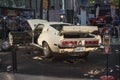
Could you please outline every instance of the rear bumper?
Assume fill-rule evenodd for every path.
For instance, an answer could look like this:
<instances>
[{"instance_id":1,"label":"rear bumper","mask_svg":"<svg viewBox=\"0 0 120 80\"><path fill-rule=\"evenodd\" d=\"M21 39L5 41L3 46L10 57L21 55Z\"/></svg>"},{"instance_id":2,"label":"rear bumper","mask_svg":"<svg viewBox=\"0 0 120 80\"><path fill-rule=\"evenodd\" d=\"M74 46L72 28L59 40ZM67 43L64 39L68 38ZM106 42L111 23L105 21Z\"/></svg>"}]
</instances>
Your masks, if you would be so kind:
<instances>
[{"instance_id":1,"label":"rear bumper","mask_svg":"<svg viewBox=\"0 0 120 80\"><path fill-rule=\"evenodd\" d=\"M63 48L65 49L61 48L63 49L58 49L58 52L55 52L54 56L55 55L60 55L58 56L62 55L61 56L65 55L63 56L67 55L66 56L79 57L84 57L88 56L89 53L92 53L101 51L101 49L97 47L95 48L85 48L85 50L83 51L75 51L75 48Z\"/></svg>"},{"instance_id":2,"label":"rear bumper","mask_svg":"<svg viewBox=\"0 0 120 80\"><path fill-rule=\"evenodd\" d=\"M84 47L84 50L76 50L76 48L59 48L58 52L59 50L59 53L86 53L98 50L99 48L98 47L90 48Z\"/></svg>"}]
</instances>

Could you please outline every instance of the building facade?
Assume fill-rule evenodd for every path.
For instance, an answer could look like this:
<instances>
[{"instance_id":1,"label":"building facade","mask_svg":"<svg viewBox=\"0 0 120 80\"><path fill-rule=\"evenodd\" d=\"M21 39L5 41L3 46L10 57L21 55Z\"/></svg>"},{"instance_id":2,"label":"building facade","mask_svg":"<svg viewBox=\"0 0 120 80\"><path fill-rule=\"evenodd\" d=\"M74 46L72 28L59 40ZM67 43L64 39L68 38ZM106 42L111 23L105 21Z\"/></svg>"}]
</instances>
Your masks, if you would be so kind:
<instances>
[{"instance_id":1,"label":"building facade","mask_svg":"<svg viewBox=\"0 0 120 80\"><path fill-rule=\"evenodd\" d=\"M52 20L51 16L53 17L52 15L56 15L57 16L56 18L60 17L60 10L63 9L64 9L66 13L65 12L66 17L66 21L69 22L70 20L70 23L73 22L72 20L74 16L75 15L79 13L79 7L81 6L85 6L87 8L88 12L89 12L94 9L95 4L106 5L108 5L110 1L114 1L114 2L117 0L0 0L0 6L5 7L19 8L28 9L34 9L35 11L36 16L34 17L38 18ZM101 6L101 10L103 8L103 9L107 7L102 7ZM58 21L60 21L54 18L52 19ZM53 14L54 13L56 14Z\"/></svg>"}]
</instances>

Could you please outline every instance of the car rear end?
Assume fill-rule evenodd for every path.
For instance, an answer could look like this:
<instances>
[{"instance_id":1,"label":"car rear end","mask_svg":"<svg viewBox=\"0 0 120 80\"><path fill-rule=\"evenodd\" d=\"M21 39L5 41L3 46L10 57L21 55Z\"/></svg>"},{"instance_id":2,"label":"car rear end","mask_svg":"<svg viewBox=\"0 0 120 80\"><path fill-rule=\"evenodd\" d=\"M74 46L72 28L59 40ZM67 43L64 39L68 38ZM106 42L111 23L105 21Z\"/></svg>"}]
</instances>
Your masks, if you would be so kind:
<instances>
[{"instance_id":1,"label":"car rear end","mask_svg":"<svg viewBox=\"0 0 120 80\"><path fill-rule=\"evenodd\" d=\"M76 26L76 30L74 26L72 31L72 28L70 31L66 31L64 30L61 36L62 38L58 47L59 47L59 53L67 53L67 54L79 56L79 55L88 53L92 51L96 51L99 47L101 42L100 37L95 37L99 35L94 35L90 34L93 30L94 32L94 28L91 32L89 29L86 29L87 31L79 29L78 30Z\"/></svg>"}]
</instances>

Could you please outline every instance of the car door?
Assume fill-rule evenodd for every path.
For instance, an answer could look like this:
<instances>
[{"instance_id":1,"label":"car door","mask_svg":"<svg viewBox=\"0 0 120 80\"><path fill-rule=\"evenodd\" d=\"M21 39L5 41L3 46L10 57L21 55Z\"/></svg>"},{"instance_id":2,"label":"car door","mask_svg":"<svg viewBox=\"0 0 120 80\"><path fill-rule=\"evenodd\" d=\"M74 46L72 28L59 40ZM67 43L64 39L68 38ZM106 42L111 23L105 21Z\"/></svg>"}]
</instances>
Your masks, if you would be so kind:
<instances>
[{"instance_id":1,"label":"car door","mask_svg":"<svg viewBox=\"0 0 120 80\"><path fill-rule=\"evenodd\" d=\"M34 43L37 43L38 38L42 32L43 28L44 28L44 24L38 24L35 29L34 32Z\"/></svg>"},{"instance_id":2,"label":"car door","mask_svg":"<svg viewBox=\"0 0 120 80\"><path fill-rule=\"evenodd\" d=\"M14 31L11 31L11 33L13 37L13 44L23 44L24 45L25 44L32 43L33 37L32 29L31 29L30 25L26 22L22 23L19 27L18 30Z\"/></svg>"}]
</instances>

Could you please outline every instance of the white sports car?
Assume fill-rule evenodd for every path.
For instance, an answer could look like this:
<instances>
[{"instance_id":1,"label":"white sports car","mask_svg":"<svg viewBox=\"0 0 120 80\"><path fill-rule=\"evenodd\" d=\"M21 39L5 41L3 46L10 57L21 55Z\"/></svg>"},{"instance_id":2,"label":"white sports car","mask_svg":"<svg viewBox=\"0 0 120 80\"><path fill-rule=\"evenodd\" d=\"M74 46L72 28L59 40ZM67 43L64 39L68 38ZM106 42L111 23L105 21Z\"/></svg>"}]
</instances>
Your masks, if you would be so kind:
<instances>
[{"instance_id":1,"label":"white sports car","mask_svg":"<svg viewBox=\"0 0 120 80\"><path fill-rule=\"evenodd\" d=\"M76 26L72 24L60 22L50 22L42 20L34 19L36 20L27 20L26 23L28 23L21 26L24 29L20 29L17 31L12 31L9 35L9 40L11 45L15 44L22 44L20 45L31 44L37 46L43 49L44 56L47 57L51 57L55 54L66 54L72 56L80 56L85 57L87 56L89 52L98 50L100 46L101 42L101 37L99 35L93 34L94 32L98 31L98 30L97 26Z\"/></svg>"}]
</instances>

